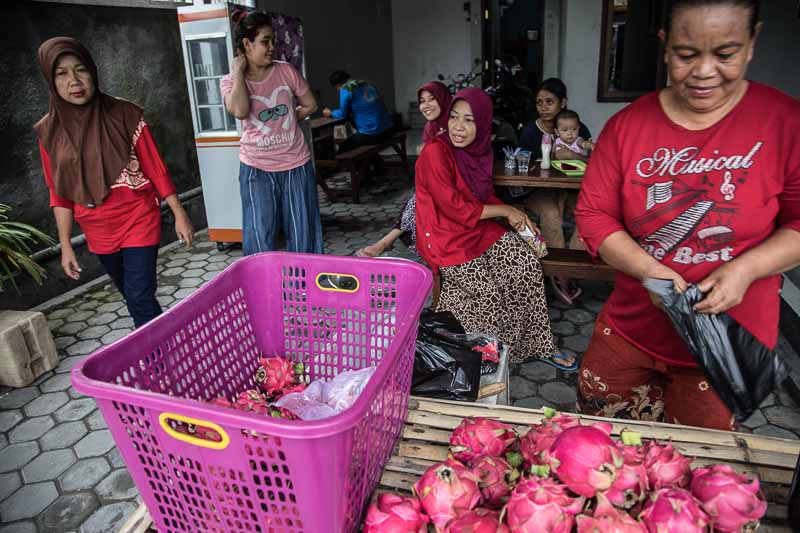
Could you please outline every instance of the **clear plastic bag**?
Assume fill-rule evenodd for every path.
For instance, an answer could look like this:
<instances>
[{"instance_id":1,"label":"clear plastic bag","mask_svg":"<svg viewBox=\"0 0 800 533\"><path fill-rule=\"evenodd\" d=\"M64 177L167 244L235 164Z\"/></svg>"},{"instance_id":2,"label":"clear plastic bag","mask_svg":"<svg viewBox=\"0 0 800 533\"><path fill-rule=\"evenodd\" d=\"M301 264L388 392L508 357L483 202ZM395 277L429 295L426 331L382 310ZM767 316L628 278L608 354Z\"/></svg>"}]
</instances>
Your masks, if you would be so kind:
<instances>
[{"instance_id":1,"label":"clear plastic bag","mask_svg":"<svg viewBox=\"0 0 800 533\"><path fill-rule=\"evenodd\" d=\"M747 419L761 403L783 380L788 375L784 364L776 352L766 347L726 313L715 315L697 313L692 307L704 298L704 294L693 284L683 293L677 293L671 280L645 279L644 287L661 298L663 308L696 361L704 370L712 386L723 401L739 420Z\"/></svg>"},{"instance_id":2,"label":"clear plastic bag","mask_svg":"<svg viewBox=\"0 0 800 533\"><path fill-rule=\"evenodd\" d=\"M301 392L286 394L273 404L276 406L286 408L303 420L317 420L335 416L353 405L376 370L376 366L359 370L342 372L330 381L316 380L312 382Z\"/></svg>"}]
</instances>

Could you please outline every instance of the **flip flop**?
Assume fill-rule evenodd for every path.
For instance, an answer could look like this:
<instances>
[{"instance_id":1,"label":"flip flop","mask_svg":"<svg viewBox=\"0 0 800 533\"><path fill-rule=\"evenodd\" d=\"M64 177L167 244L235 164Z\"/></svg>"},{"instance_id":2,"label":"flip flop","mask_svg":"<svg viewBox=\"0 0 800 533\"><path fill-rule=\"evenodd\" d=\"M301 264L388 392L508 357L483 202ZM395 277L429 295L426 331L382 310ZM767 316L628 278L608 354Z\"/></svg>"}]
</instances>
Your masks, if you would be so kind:
<instances>
[{"instance_id":1,"label":"flip flop","mask_svg":"<svg viewBox=\"0 0 800 533\"><path fill-rule=\"evenodd\" d=\"M548 364L564 372L568 373L577 372L579 366L579 362L577 358L574 359L571 366L567 366L558 363L554 361L552 357L550 358L540 359L541 362ZM559 358L563 358L563 354L558 353L557 356L562 356Z\"/></svg>"}]
</instances>

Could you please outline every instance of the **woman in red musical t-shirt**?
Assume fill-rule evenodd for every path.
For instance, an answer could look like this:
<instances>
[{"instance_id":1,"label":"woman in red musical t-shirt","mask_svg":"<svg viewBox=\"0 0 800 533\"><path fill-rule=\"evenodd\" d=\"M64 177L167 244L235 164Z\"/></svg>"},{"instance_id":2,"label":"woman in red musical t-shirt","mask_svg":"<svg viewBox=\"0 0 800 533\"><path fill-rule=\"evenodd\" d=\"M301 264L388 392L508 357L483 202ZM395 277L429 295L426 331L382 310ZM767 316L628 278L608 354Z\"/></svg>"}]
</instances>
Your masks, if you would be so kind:
<instances>
[{"instance_id":1,"label":"woman in red musical t-shirt","mask_svg":"<svg viewBox=\"0 0 800 533\"><path fill-rule=\"evenodd\" d=\"M757 0L675 0L666 29L662 31L671 86L641 98L611 119L603 131L582 184L576 215L579 230L588 250L619 270L614 291L597 320L593 337L579 370L579 407L587 413L628 418L656 420L722 429L734 429L736 420L711 387L666 316L640 284L646 278L672 279L678 291L693 283L707 296L695 308L700 313L727 313L765 345L774 348L778 336L780 273L800 264L800 103L779 91L747 80L745 76L760 28Z\"/></svg>"}]
</instances>

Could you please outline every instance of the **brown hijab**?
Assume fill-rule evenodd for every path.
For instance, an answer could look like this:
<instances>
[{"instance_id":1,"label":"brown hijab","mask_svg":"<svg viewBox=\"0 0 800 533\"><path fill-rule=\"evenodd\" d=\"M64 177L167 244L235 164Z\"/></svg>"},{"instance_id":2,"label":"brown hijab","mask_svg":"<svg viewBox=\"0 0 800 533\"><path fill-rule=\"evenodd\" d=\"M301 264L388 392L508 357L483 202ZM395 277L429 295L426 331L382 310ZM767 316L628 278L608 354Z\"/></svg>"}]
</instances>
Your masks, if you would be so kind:
<instances>
[{"instance_id":1,"label":"brown hijab","mask_svg":"<svg viewBox=\"0 0 800 533\"><path fill-rule=\"evenodd\" d=\"M79 204L97 206L102 204L111 184L118 178L129 162L134 133L142 117L142 109L134 104L102 93L99 89L96 65L87 49L76 40L68 37L57 37L48 40L41 45L38 51L39 63L50 90L49 112L33 127L50 158L52 175L56 194ZM58 58L64 54L74 54L91 72L95 87L94 97L89 103L79 106L68 103L59 96L55 86L54 71Z\"/></svg>"}]
</instances>

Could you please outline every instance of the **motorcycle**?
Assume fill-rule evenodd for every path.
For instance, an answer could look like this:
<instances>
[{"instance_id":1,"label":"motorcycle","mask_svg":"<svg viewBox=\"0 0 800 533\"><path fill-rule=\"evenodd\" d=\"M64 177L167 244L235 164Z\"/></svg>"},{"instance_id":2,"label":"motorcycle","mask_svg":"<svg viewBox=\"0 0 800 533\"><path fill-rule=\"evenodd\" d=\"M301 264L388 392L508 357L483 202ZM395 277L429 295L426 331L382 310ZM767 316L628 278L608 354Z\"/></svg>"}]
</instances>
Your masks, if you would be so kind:
<instances>
[{"instance_id":1,"label":"motorcycle","mask_svg":"<svg viewBox=\"0 0 800 533\"><path fill-rule=\"evenodd\" d=\"M516 82L515 77L523 69L512 55L505 58L495 60L495 73L493 83L485 89L492 99L494 112L492 145L496 157L501 157L503 147L515 148L518 144L518 134L527 118L535 114L535 104L533 94L527 87Z\"/></svg>"}]
</instances>

